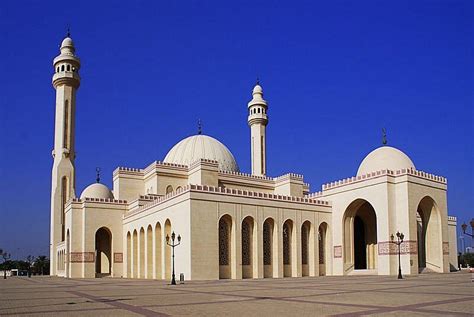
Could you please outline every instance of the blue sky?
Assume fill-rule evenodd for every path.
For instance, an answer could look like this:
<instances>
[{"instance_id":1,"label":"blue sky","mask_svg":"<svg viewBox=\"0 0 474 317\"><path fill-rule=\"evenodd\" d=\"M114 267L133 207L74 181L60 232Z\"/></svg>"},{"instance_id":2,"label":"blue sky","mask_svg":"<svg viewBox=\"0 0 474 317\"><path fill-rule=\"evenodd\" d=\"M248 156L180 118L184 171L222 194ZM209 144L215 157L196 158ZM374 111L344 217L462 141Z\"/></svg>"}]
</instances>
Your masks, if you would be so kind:
<instances>
[{"instance_id":1,"label":"blue sky","mask_svg":"<svg viewBox=\"0 0 474 317\"><path fill-rule=\"evenodd\" d=\"M411 157L418 169L447 177L449 182L448 201L449 213L458 216L458 222L468 221L474 215L473 74L474 5L472 1L431 1L250 1L126 1L122 2L4 1L0 4L0 211L0 247L8 249L17 257L47 252L49 243L51 152L53 144L54 90L51 85L52 61L69 24L82 64L76 111L77 193L94 180L96 165L103 169L103 181L111 187L113 170L118 166L143 167L155 160L161 160L175 143L197 131L197 119L202 119L204 133L216 137L230 148L244 173L250 170L249 132L246 106L251 97L251 90L258 75L269 103L268 150L268 174L275 176L288 172L303 173L313 192L319 190L322 183L353 176L365 155L381 144L381 127L387 128L389 145L399 148Z\"/></svg>"}]
</instances>

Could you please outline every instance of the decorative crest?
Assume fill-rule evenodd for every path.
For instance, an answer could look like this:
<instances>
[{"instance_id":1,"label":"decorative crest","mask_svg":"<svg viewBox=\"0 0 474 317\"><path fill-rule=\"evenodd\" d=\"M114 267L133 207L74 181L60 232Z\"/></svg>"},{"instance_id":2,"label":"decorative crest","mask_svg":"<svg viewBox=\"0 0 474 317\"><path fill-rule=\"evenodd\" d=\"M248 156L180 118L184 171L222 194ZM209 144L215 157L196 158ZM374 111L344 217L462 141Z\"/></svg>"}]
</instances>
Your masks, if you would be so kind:
<instances>
[{"instance_id":1,"label":"decorative crest","mask_svg":"<svg viewBox=\"0 0 474 317\"><path fill-rule=\"evenodd\" d=\"M70 27L68 24L67 29L67 37L70 37L71 33L70 35Z\"/></svg>"},{"instance_id":2,"label":"decorative crest","mask_svg":"<svg viewBox=\"0 0 474 317\"><path fill-rule=\"evenodd\" d=\"M201 135L202 133L202 123L201 119L198 119L198 135Z\"/></svg>"},{"instance_id":3,"label":"decorative crest","mask_svg":"<svg viewBox=\"0 0 474 317\"><path fill-rule=\"evenodd\" d=\"M100 171L101 171L100 167L96 167L96 182L99 183L100 183Z\"/></svg>"},{"instance_id":4,"label":"decorative crest","mask_svg":"<svg viewBox=\"0 0 474 317\"><path fill-rule=\"evenodd\" d=\"M386 129L384 128L382 128L382 143L384 146L387 145L387 140Z\"/></svg>"},{"instance_id":5,"label":"decorative crest","mask_svg":"<svg viewBox=\"0 0 474 317\"><path fill-rule=\"evenodd\" d=\"M257 75L256 81L256 85L260 85L259 77Z\"/></svg>"}]
</instances>

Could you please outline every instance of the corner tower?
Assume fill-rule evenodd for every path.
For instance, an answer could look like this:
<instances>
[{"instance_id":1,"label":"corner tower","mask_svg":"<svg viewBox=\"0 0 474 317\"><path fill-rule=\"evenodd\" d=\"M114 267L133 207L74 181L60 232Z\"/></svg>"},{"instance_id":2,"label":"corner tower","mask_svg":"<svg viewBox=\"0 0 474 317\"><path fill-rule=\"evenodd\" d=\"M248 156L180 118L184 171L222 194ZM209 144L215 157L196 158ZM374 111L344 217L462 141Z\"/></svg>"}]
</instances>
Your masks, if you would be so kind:
<instances>
[{"instance_id":1,"label":"corner tower","mask_svg":"<svg viewBox=\"0 0 474 317\"><path fill-rule=\"evenodd\" d=\"M248 109L249 113L248 118L248 122L251 132L251 170L253 175L266 175L266 127L268 123L267 110L268 110L267 103L263 98L263 91L258 80L253 90L253 99L248 104Z\"/></svg>"},{"instance_id":2,"label":"corner tower","mask_svg":"<svg viewBox=\"0 0 474 317\"><path fill-rule=\"evenodd\" d=\"M52 83L56 91L55 118L54 140L52 176L51 203L50 251L51 271L51 275L58 275L58 252L60 248L64 248L63 242L66 240L65 223L65 204L70 198L75 197L75 170L74 166L75 154L75 114L76 92L80 84L80 78L78 72L80 68L80 61L75 54L75 47L68 31L67 37L62 41L60 49L60 54L53 60L54 72Z\"/></svg>"}]
</instances>

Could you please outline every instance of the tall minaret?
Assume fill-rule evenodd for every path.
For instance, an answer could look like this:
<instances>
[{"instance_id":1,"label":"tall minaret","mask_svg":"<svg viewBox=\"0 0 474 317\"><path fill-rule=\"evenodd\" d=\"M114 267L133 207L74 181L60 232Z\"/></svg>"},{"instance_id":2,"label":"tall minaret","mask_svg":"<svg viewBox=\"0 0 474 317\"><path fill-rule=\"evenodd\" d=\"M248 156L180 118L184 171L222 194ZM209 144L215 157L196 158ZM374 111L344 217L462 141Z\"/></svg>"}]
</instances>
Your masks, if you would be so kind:
<instances>
[{"instance_id":1,"label":"tall minaret","mask_svg":"<svg viewBox=\"0 0 474 317\"><path fill-rule=\"evenodd\" d=\"M52 83L56 91L54 148L52 152L53 158L52 176L51 207L50 250L51 275L57 275L57 244L66 240L65 223L64 205L70 198L75 197L75 170L74 166L75 154L75 114L76 92L80 84L80 78L78 73L80 66L80 61L75 54L75 50L73 42L68 31L67 37L62 41L60 49L60 54L53 60L54 72Z\"/></svg>"},{"instance_id":2,"label":"tall minaret","mask_svg":"<svg viewBox=\"0 0 474 317\"><path fill-rule=\"evenodd\" d=\"M249 115L248 118L248 124L251 130L251 156L252 174L261 176L266 174L266 127L268 123L267 110L267 103L263 98L263 91L258 80L253 90L253 99L248 104Z\"/></svg>"}]
</instances>

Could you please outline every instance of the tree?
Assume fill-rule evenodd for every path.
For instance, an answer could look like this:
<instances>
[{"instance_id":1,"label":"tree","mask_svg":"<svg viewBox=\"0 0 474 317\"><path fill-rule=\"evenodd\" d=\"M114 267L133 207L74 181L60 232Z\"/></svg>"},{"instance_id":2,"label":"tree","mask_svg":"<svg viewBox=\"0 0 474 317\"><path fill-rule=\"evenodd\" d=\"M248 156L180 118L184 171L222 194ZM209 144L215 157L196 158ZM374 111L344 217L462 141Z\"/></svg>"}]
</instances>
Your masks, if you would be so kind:
<instances>
[{"instance_id":1,"label":"tree","mask_svg":"<svg viewBox=\"0 0 474 317\"><path fill-rule=\"evenodd\" d=\"M38 256L35 260L33 266L34 271L38 274L44 275L45 274L49 274L49 259L45 256Z\"/></svg>"}]
</instances>

